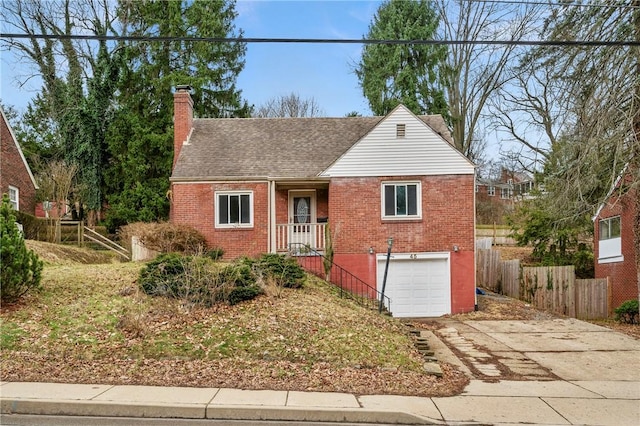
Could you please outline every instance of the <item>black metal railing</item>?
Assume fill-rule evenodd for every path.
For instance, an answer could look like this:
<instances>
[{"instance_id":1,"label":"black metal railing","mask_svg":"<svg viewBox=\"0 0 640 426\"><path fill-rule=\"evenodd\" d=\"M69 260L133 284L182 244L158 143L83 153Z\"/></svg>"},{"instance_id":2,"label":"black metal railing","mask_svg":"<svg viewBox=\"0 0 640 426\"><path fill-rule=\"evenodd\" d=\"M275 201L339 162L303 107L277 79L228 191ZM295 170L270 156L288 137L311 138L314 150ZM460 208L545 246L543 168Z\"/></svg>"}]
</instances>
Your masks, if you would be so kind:
<instances>
[{"instance_id":1,"label":"black metal railing","mask_svg":"<svg viewBox=\"0 0 640 426\"><path fill-rule=\"evenodd\" d=\"M334 285L339 289L340 297L346 297L350 298L360 305L367 308L378 310L382 299L382 304L387 311L391 313L390 298L381 294L378 290L354 275L328 258L322 253L306 245L299 243L290 243L289 248L289 253L296 258L298 262L305 270Z\"/></svg>"}]
</instances>

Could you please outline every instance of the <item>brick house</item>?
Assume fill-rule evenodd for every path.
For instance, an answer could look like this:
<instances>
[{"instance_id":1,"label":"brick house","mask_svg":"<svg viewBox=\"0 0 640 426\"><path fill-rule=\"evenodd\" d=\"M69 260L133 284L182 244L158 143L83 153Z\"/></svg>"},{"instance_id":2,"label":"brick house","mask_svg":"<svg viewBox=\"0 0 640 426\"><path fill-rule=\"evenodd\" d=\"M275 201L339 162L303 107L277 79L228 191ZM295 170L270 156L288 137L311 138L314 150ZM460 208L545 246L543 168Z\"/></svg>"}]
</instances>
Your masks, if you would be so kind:
<instances>
[{"instance_id":1,"label":"brick house","mask_svg":"<svg viewBox=\"0 0 640 426\"><path fill-rule=\"evenodd\" d=\"M608 196L606 202L601 205L593 218L594 226L594 246L595 274L596 278L610 278L612 291L611 300L611 307L616 308L624 301L638 298L638 279L634 244L633 223L635 214L637 191L632 189L621 195L614 191ZM620 179L613 188L617 188L621 183Z\"/></svg>"},{"instance_id":2,"label":"brick house","mask_svg":"<svg viewBox=\"0 0 640 426\"><path fill-rule=\"evenodd\" d=\"M500 173L500 177L496 179L477 178L475 189L476 193L477 221L481 224L503 224L505 215L512 212L515 204L519 200L528 197L534 185L533 178L526 173L522 173L509 170L503 168Z\"/></svg>"},{"instance_id":3,"label":"brick house","mask_svg":"<svg viewBox=\"0 0 640 426\"><path fill-rule=\"evenodd\" d=\"M8 194L12 205L15 210L27 213L33 215L35 214L37 184L13 131L3 110L0 108L1 121L0 126L0 141L1 149L0 172L0 190L2 194Z\"/></svg>"},{"instance_id":4,"label":"brick house","mask_svg":"<svg viewBox=\"0 0 640 426\"><path fill-rule=\"evenodd\" d=\"M204 234L210 246L223 248L227 258L271 252L289 252L303 244L320 251L324 250L327 226L333 238L334 262L380 290L389 237L394 238L386 288L394 316L419 317L471 311L475 305L474 188L475 166L454 148L446 125L440 116L416 116L401 105L385 117L202 119L193 119L193 105L188 86L179 86L174 96L175 107L174 164L171 180L171 222L191 225Z\"/></svg>"}]
</instances>

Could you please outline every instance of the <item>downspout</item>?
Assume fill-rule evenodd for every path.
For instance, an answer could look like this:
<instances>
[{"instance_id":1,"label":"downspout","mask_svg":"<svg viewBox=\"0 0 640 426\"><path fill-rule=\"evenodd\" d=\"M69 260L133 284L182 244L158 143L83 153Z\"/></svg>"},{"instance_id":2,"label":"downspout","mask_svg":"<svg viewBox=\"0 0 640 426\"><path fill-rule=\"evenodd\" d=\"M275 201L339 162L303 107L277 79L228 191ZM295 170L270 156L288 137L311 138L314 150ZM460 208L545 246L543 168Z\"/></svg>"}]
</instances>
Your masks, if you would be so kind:
<instances>
[{"instance_id":1,"label":"downspout","mask_svg":"<svg viewBox=\"0 0 640 426\"><path fill-rule=\"evenodd\" d=\"M477 285L477 273L476 275L477 267L476 249L477 227L477 213L476 215L477 207L476 205L477 201L477 195L476 191L477 179L477 170L474 165L473 194L473 257L473 261L474 269L473 267L474 297L474 312L479 310L478 302Z\"/></svg>"}]
</instances>

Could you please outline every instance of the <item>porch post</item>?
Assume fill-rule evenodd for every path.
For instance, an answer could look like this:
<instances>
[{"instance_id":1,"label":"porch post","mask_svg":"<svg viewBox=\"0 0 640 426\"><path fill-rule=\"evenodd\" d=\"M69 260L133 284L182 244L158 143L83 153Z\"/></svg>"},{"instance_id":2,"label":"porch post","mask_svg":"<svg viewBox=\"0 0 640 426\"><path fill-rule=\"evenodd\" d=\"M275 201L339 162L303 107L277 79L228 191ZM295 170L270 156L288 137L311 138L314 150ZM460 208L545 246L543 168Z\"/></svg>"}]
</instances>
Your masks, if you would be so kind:
<instances>
[{"instance_id":1,"label":"porch post","mask_svg":"<svg viewBox=\"0 0 640 426\"><path fill-rule=\"evenodd\" d=\"M268 210L269 224L268 228L269 248L269 253L277 253L276 240L276 215L275 188L276 184L274 180L268 179Z\"/></svg>"}]
</instances>

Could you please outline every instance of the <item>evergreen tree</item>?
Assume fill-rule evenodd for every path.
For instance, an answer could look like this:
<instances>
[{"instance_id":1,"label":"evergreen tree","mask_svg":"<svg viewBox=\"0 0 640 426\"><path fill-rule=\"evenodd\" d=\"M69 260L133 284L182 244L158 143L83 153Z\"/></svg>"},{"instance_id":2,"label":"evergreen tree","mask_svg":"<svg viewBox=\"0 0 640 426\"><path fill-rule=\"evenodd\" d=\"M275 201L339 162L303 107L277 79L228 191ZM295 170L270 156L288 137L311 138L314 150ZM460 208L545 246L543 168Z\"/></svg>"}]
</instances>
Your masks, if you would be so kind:
<instances>
[{"instance_id":1,"label":"evergreen tree","mask_svg":"<svg viewBox=\"0 0 640 426\"><path fill-rule=\"evenodd\" d=\"M0 208L0 242L1 262L0 266L1 298L2 302L14 302L31 289L36 288L40 285L43 263L33 251L27 250L23 237L17 226L16 221L8 195L4 194Z\"/></svg>"},{"instance_id":2,"label":"evergreen tree","mask_svg":"<svg viewBox=\"0 0 640 426\"><path fill-rule=\"evenodd\" d=\"M251 110L235 85L237 77L244 66L243 57L247 48L244 43L215 43L178 40L174 41L129 42L123 46L124 59L118 86L118 110L108 132L109 153L111 157L106 176L109 194L108 226L112 230L123 224L134 221L150 221L167 218L169 209L167 194L173 156L173 100L172 89L178 84L190 84L194 89L194 114L201 117L250 117ZM127 16L129 35L156 37L209 37L220 38L241 36L242 32L236 32L233 22L236 16L235 2L189 1L172 0L164 2L121 2L119 16Z\"/></svg>"},{"instance_id":3,"label":"evergreen tree","mask_svg":"<svg viewBox=\"0 0 640 426\"><path fill-rule=\"evenodd\" d=\"M373 113L377 115L385 115L399 104L403 104L416 114L440 114L448 120L449 114L442 83L443 79L440 67L447 54L447 46L399 43L401 44L367 44L364 49L361 60L356 69L360 85ZM438 17L430 2L425 0L389 0L382 4L375 15L366 38L374 40L434 40L438 25Z\"/></svg>"}]
</instances>

